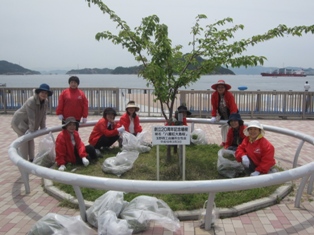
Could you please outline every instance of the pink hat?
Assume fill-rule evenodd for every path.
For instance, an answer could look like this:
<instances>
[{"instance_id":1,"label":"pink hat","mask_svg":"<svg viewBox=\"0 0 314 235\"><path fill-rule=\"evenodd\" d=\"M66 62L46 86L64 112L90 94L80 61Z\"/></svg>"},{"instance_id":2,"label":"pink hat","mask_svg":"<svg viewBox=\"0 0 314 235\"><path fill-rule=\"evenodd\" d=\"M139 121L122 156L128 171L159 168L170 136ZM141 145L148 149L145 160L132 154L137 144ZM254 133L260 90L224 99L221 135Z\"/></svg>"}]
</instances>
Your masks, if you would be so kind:
<instances>
[{"instance_id":1,"label":"pink hat","mask_svg":"<svg viewBox=\"0 0 314 235\"><path fill-rule=\"evenodd\" d=\"M224 82L226 81L222 80L218 80L218 82L217 83L212 85L211 88L215 90L217 90L217 86L220 85L224 85L226 90L232 89L230 88L232 87L228 84Z\"/></svg>"}]
</instances>

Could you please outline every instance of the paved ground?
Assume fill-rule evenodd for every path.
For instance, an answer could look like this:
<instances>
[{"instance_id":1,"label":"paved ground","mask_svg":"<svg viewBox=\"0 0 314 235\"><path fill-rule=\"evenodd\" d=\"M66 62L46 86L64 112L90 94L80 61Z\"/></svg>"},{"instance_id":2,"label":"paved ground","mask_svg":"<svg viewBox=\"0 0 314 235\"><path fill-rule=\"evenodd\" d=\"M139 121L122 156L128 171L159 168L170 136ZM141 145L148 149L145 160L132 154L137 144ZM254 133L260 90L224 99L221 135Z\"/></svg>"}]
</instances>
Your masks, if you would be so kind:
<instances>
[{"instance_id":1,"label":"paved ground","mask_svg":"<svg viewBox=\"0 0 314 235\"><path fill-rule=\"evenodd\" d=\"M10 127L10 122L13 115L0 115L1 120L0 125L1 134L0 137L0 163L1 168L0 173L0 186L1 190L0 203L0 235L26 234L37 220L50 212L66 215L80 215L77 210L67 208L59 207L57 200L47 195L43 190L41 183L41 179L35 176L30 176L31 193L26 195L17 167L13 165L8 156L8 147L11 142L16 139L16 135ZM246 234L250 235L273 234L297 234L301 235L314 234L314 198L310 195L304 195L302 201L301 208L294 208L294 192L288 197L287 197L279 204L251 213L236 217L224 219L218 219L213 230L208 232L200 229L198 221L187 221L181 222L181 230L177 233L173 233L153 224L149 230L141 234L168 235L176 234L193 235L215 234L220 235ZM300 141L291 137L285 136L278 134L267 132L266 137L274 144L276 151L277 163L282 167L286 169L291 168L295 151ZM314 135L314 121L308 120L304 121L298 120L259 120L264 124L286 128L302 132L309 135ZM215 125L195 125L195 128L201 128L206 131L209 142L219 144L221 141L219 126ZM314 147L309 144L304 144L299 161L300 165L310 162L314 156ZM47 125L49 127L59 125L59 121L56 116L48 116ZM80 132L83 140L86 144L91 128L81 128ZM99 116L91 116L88 120L97 120ZM149 129L149 125L146 124L142 127Z\"/></svg>"}]
</instances>

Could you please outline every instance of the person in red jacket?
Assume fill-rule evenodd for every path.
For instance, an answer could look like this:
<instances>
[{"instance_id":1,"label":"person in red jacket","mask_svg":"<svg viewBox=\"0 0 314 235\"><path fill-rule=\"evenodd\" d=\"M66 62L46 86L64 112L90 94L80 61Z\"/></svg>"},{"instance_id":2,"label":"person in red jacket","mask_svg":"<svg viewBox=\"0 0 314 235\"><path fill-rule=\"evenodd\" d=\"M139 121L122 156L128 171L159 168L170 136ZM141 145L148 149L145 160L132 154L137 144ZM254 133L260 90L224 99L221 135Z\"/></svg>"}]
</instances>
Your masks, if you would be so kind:
<instances>
[{"instance_id":1,"label":"person in red jacket","mask_svg":"<svg viewBox=\"0 0 314 235\"><path fill-rule=\"evenodd\" d=\"M92 131L90 135L89 140L90 145L94 146L94 148L99 150L102 148L110 147L113 144L119 139L120 134L124 132L125 129L123 125L122 127L119 122L115 123L116 112L113 108L109 107L104 109L103 114L103 118L102 118L97 122Z\"/></svg>"},{"instance_id":2,"label":"person in red jacket","mask_svg":"<svg viewBox=\"0 0 314 235\"><path fill-rule=\"evenodd\" d=\"M62 92L59 96L57 110L56 108L56 113L63 124L65 123L65 119L71 116L75 118L78 123L82 121L82 123L86 123L87 122L88 110L88 101L83 91L77 88L79 87L80 81L78 77L76 76L71 76L68 81L70 87L66 89L62 91ZM77 131L79 126L78 124L77 129Z\"/></svg>"},{"instance_id":3,"label":"person in red jacket","mask_svg":"<svg viewBox=\"0 0 314 235\"><path fill-rule=\"evenodd\" d=\"M78 132L76 130L78 123L74 117L69 117L65 120L65 124L62 126L63 130L57 136L55 149L56 151L56 162L60 170L64 171L67 163L78 164L82 164L87 167L92 159L97 159L97 154L93 146L89 145L85 146L80 137Z\"/></svg>"},{"instance_id":4,"label":"person in red jacket","mask_svg":"<svg viewBox=\"0 0 314 235\"><path fill-rule=\"evenodd\" d=\"M218 120L217 117L217 111L220 117L220 120L228 120L231 113L238 113L238 110L233 94L229 91L232 87L223 80L219 80L219 81L211 86L211 88L215 90L211 97L211 101L212 109L211 116L212 114L211 122L215 122Z\"/></svg>"},{"instance_id":5,"label":"person in red jacket","mask_svg":"<svg viewBox=\"0 0 314 235\"><path fill-rule=\"evenodd\" d=\"M188 126L186 117L191 115L191 113L187 108L185 105L180 105L177 109L176 113L175 111L174 119L173 117L170 123L170 125L181 125ZM182 113L183 117L182 115L182 121L181 123L178 119L179 113ZM168 126L168 123L167 122L164 124Z\"/></svg>"},{"instance_id":6,"label":"person in red jacket","mask_svg":"<svg viewBox=\"0 0 314 235\"><path fill-rule=\"evenodd\" d=\"M252 176L257 176L261 174L273 173L277 172L276 168L274 167L276 163L274 156L274 151L275 153L274 146L264 137L265 133L262 125L257 121L251 121L248 125L244 130L244 133L246 136L242 142L238 147L235 153L236 160L242 163L244 167L246 174Z\"/></svg>"},{"instance_id":7,"label":"person in red jacket","mask_svg":"<svg viewBox=\"0 0 314 235\"><path fill-rule=\"evenodd\" d=\"M138 133L142 132L142 128L140 124L139 118L136 112L140 111L139 110L139 108L137 105L136 106L134 101L129 101L126 107L126 111L120 118L120 125L123 125L126 131L136 136Z\"/></svg>"},{"instance_id":8,"label":"person in red jacket","mask_svg":"<svg viewBox=\"0 0 314 235\"><path fill-rule=\"evenodd\" d=\"M236 113L232 114L231 113L228 121L229 122L227 122L230 127L227 134L227 139L223 146L225 149L234 150L234 152L237 148L239 144L240 145L243 139L246 137L243 132L245 128L243 120L241 118L240 114Z\"/></svg>"}]
</instances>

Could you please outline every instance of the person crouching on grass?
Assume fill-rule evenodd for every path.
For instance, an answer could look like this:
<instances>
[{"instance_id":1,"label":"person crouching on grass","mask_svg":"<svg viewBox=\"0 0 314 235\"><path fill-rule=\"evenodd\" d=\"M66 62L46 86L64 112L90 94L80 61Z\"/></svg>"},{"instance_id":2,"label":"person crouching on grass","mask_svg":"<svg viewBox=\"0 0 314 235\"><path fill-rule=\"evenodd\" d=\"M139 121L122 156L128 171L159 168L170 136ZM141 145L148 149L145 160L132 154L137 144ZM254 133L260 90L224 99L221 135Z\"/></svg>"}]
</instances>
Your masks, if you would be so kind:
<instances>
[{"instance_id":1,"label":"person crouching on grass","mask_svg":"<svg viewBox=\"0 0 314 235\"><path fill-rule=\"evenodd\" d=\"M275 153L274 146L264 137L265 133L262 125L257 121L251 121L248 125L244 130L244 133L246 136L242 142L238 147L235 153L236 160L239 162L242 162L246 174L252 176L257 176L261 174L275 173L278 170L274 167L276 163L274 156L274 151Z\"/></svg>"},{"instance_id":2,"label":"person crouching on grass","mask_svg":"<svg viewBox=\"0 0 314 235\"><path fill-rule=\"evenodd\" d=\"M78 164L82 164L87 167L92 159L97 159L97 155L94 147L90 145L85 146L80 137L78 131L75 130L79 124L74 117L69 117L65 119L65 123L62 127L63 129L58 135L56 141L56 148L55 146L56 154L56 161L60 171L64 171L67 163Z\"/></svg>"},{"instance_id":3,"label":"person crouching on grass","mask_svg":"<svg viewBox=\"0 0 314 235\"><path fill-rule=\"evenodd\" d=\"M226 149L235 151L240 144L241 144L243 139L246 137L243 131L244 131L245 128L243 120L241 118L240 114L236 113L232 114L230 114L228 122L227 122L230 127L227 133L227 137L226 142L225 142L223 147Z\"/></svg>"},{"instance_id":4,"label":"person crouching on grass","mask_svg":"<svg viewBox=\"0 0 314 235\"><path fill-rule=\"evenodd\" d=\"M104 109L103 114L103 118L102 118L97 122L92 131L89 138L89 142L95 149L99 150L102 148L108 148L112 145L119 139L121 133L122 134L125 130L125 129L123 125L121 126L119 122L115 124L115 118L117 114L115 110L110 107L108 107Z\"/></svg>"}]
</instances>

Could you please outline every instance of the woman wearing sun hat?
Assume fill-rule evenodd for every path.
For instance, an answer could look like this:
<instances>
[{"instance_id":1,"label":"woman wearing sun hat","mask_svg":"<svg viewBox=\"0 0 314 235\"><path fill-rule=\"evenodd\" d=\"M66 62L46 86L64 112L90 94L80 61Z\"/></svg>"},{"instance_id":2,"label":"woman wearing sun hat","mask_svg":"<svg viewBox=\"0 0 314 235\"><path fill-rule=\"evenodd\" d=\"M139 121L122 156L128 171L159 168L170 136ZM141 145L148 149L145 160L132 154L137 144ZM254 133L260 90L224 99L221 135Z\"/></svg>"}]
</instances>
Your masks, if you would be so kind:
<instances>
[{"instance_id":1,"label":"woman wearing sun hat","mask_svg":"<svg viewBox=\"0 0 314 235\"><path fill-rule=\"evenodd\" d=\"M264 137L265 133L262 125L257 121L251 121L248 125L244 130L245 138L242 142L238 147L235 153L236 160L239 162L242 162L243 165L247 174L251 176L257 176L261 174L273 173L277 171L274 167L276 163L275 161L274 154L275 150L273 145Z\"/></svg>"},{"instance_id":2,"label":"woman wearing sun hat","mask_svg":"<svg viewBox=\"0 0 314 235\"><path fill-rule=\"evenodd\" d=\"M50 96L54 93L50 90L50 86L44 83L39 86L39 88L33 90L34 95L27 99L25 103L15 112L12 119L11 124L12 129L17 133L18 137L22 136L22 135L31 133L37 130L46 128L46 116L48 104L48 96ZM34 140L30 140L30 141L22 143L19 148L19 152L22 157L26 160L33 161L34 157Z\"/></svg>"},{"instance_id":3,"label":"woman wearing sun hat","mask_svg":"<svg viewBox=\"0 0 314 235\"><path fill-rule=\"evenodd\" d=\"M243 139L247 136L244 135L244 130L245 128L243 120L241 118L240 114L236 113L232 114L231 113L228 121L229 122L227 122L230 127L227 134L227 139L225 145L224 143L224 148L227 149L232 150L236 150L238 146L242 143Z\"/></svg>"},{"instance_id":4,"label":"woman wearing sun hat","mask_svg":"<svg viewBox=\"0 0 314 235\"><path fill-rule=\"evenodd\" d=\"M79 124L74 117L69 117L65 119L65 123L62 127L63 129L58 135L56 139L56 144L55 148L56 154L56 162L59 170L64 171L67 163L78 164L82 164L87 167L92 159L97 159L97 154L94 147L90 145L85 146L80 137L79 133L76 129Z\"/></svg>"},{"instance_id":5,"label":"woman wearing sun hat","mask_svg":"<svg viewBox=\"0 0 314 235\"><path fill-rule=\"evenodd\" d=\"M139 118L136 112L140 111L139 110L139 107L136 105L134 101L130 101L127 103L126 110L125 108L126 112L120 117L120 119L119 123L125 127L125 131L126 131L136 136L138 133L142 132L142 128L140 124Z\"/></svg>"},{"instance_id":6,"label":"woman wearing sun hat","mask_svg":"<svg viewBox=\"0 0 314 235\"><path fill-rule=\"evenodd\" d=\"M212 85L211 88L215 90L211 97L212 112L211 113L212 115L211 122L215 122L217 119L217 112L219 115L221 120L228 120L231 113L238 113L238 110L233 94L229 91L232 87L223 80L218 80L218 82Z\"/></svg>"}]
</instances>

